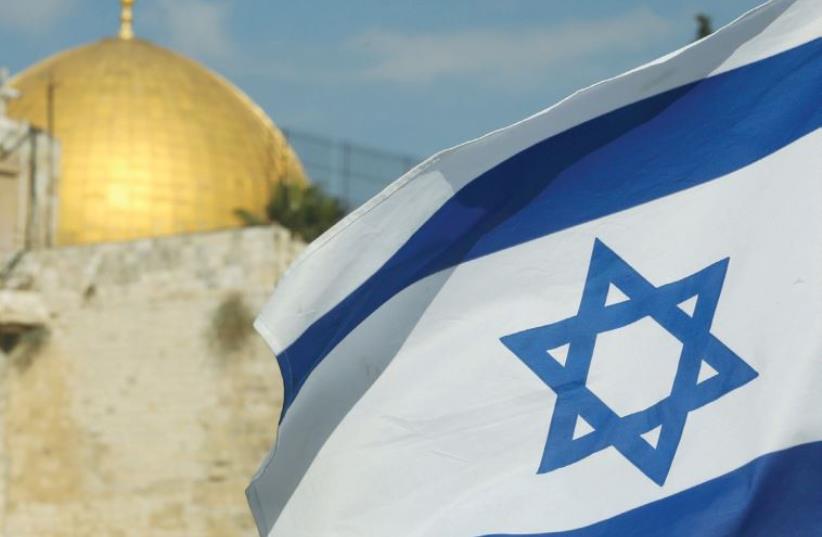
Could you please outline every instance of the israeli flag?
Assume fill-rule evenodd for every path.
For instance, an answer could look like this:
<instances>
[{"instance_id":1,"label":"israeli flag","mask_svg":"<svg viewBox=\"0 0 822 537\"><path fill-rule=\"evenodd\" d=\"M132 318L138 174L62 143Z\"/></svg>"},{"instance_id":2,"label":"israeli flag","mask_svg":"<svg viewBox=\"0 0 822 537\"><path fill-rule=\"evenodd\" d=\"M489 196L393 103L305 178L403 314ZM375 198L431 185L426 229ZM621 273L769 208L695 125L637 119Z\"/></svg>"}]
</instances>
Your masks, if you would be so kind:
<instances>
[{"instance_id":1,"label":"israeli flag","mask_svg":"<svg viewBox=\"0 0 822 537\"><path fill-rule=\"evenodd\" d=\"M262 535L283 537L444 536L822 536L822 17L820 0L768 2L706 39L618 77L587 88L531 118L430 158L313 243L285 276L255 325L277 355L286 388L278 444L248 488L248 497Z\"/></svg>"}]
</instances>

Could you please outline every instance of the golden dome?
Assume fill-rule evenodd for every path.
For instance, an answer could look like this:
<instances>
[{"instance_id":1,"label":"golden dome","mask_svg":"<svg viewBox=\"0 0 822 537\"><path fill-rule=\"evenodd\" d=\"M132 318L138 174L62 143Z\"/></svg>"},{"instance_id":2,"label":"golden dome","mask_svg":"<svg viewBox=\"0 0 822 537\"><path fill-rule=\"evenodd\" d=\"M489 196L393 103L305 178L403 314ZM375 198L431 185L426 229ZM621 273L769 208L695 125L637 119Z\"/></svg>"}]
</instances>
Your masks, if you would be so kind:
<instances>
[{"instance_id":1,"label":"golden dome","mask_svg":"<svg viewBox=\"0 0 822 537\"><path fill-rule=\"evenodd\" d=\"M234 212L242 207L253 214L262 214L275 181L306 181L302 166L285 139L261 109L230 83L193 61L141 39L133 39L121 30L121 38L110 38L55 55L15 76L9 83L21 92L21 97L9 104L9 116L26 120L54 134L61 146L58 204L57 244L71 244L130 239L241 226Z\"/></svg>"}]
</instances>

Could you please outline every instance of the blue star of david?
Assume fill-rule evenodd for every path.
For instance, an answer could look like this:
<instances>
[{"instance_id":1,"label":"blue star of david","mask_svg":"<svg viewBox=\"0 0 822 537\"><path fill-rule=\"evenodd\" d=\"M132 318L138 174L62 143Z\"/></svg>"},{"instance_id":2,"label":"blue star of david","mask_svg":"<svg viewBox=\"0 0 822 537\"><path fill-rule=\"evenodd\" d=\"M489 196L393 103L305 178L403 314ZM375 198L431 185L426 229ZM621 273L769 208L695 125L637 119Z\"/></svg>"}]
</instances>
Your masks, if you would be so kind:
<instances>
[{"instance_id":1,"label":"blue star of david","mask_svg":"<svg viewBox=\"0 0 822 537\"><path fill-rule=\"evenodd\" d=\"M597 238L594 245L585 286L577 315L561 321L501 337L501 342L556 393L557 397L538 473L545 473L577 462L595 453L612 446L656 484L663 485L670 470L689 412L713 402L757 377L758 373L710 332L729 260L723 259L683 279L658 287L654 286ZM586 386L597 334L626 326L648 316L683 344L670 395L646 409L624 416L618 415ZM608 290L612 283L629 299L606 306ZM594 430L574 439L578 417L582 417ZM718 374L699 382L699 371L703 359ZM549 351L568 344L568 350L564 365ZM696 296L696 304L691 316L677 305ZM641 436L660 427L655 447Z\"/></svg>"}]
</instances>

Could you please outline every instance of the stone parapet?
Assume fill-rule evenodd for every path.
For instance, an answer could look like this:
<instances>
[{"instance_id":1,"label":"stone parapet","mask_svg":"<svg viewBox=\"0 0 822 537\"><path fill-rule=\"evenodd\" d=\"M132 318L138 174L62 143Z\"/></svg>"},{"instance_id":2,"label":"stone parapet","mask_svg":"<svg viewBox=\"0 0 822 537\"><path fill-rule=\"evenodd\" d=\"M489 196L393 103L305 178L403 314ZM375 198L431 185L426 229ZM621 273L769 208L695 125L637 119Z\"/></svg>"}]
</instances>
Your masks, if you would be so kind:
<instances>
[{"instance_id":1,"label":"stone parapet","mask_svg":"<svg viewBox=\"0 0 822 537\"><path fill-rule=\"evenodd\" d=\"M36 323L43 328L0 360L0 537L154 536L163 537L252 537L256 534L243 491L273 440L283 394L275 359L249 325L290 262L305 246L280 227L270 226L116 243L27 251L6 275L0 291L0 322Z\"/></svg>"}]
</instances>

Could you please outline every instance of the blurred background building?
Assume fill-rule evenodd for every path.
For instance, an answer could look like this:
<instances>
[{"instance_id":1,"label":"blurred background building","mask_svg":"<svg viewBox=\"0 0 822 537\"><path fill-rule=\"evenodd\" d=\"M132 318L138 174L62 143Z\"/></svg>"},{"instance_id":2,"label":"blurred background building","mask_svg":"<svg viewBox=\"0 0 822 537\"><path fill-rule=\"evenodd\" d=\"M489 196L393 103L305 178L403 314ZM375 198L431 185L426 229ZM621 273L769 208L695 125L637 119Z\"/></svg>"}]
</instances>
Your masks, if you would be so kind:
<instances>
[{"instance_id":1,"label":"blurred background building","mask_svg":"<svg viewBox=\"0 0 822 537\"><path fill-rule=\"evenodd\" d=\"M299 161L271 120L238 89L194 61L134 36L128 20L124 20L121 35L57 54L23 71L8 83L20 96L8 101L8 116L29 123L58 139L62 149L59 182L59 204L55 245L81 244L220 229L240 225L232 211L239 207L261 215L272 184L280 181L305 182L305 176Z\"/></svg>"},{"instance_id":2,"label":"blurred background building","mask_svg":"<svg viewBox=\"0 0 822 537\"><path fill-rule=\"evenodd\" d=\"M275 360L250 328L253 317L286 267L304 246L301 238L276 224L248 227L249 219L270 222L266 209L282 184L305 190L311 181L284 133L237 87L192 60L134 36L131 0L123 0L119 35L59 53L2 82L0 89L0 537L114 536L256 536L244 495L245 486L274 439L282 390ZM309 169L348 210L409 168L414 160L294 131L290 138L309 155Z\"/></svg>"},{"instance_id":3,"label":"blurred background building","mask_svg":"<svg viewBox=\"0 0 822 537\"><path fill-rule=\"evenodd\" d=\"M0 70L0 256L27 247L43 247L52 242L56 224L56 198L53 188L59 160L57 143L42 130L28 123L14 120L6 116L6 108L9 101L19 96L19 92L8 85L8 73Z\"/></svg>"}]
</instances>

